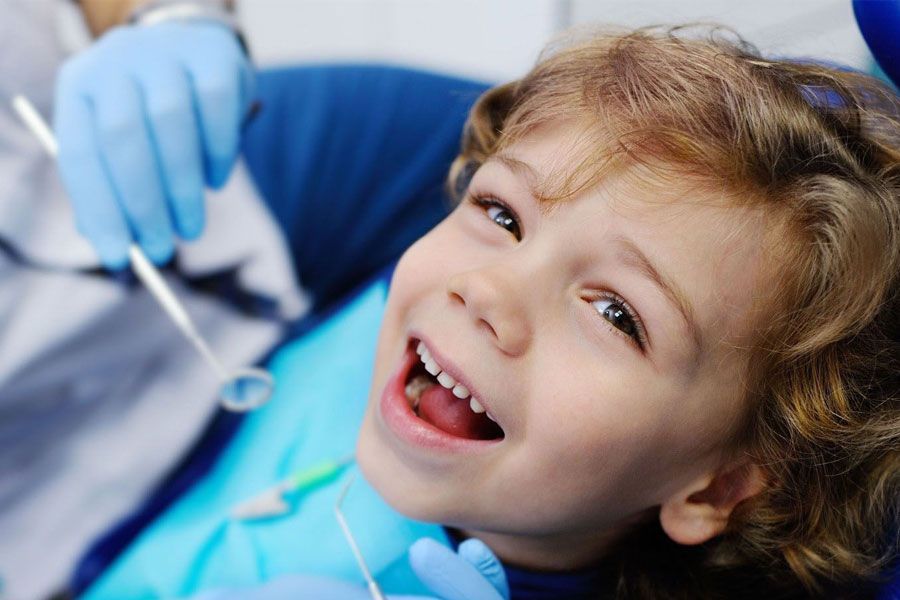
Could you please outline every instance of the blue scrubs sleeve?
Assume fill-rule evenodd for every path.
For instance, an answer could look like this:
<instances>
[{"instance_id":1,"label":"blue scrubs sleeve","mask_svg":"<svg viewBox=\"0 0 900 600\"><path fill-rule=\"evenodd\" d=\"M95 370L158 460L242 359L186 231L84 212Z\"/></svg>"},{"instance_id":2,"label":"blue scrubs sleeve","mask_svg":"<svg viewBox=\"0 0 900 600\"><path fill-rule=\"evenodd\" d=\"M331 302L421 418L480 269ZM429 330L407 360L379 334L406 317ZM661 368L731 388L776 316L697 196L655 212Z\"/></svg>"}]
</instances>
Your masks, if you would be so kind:
<instances>
[{"instance_id":1,"label":"blue scrubs sleeve","mask_svg":"<svg viewBox=\"0 0 900 600\"><path fill-rule=\"evenodd\" d=\"M459 148L460 135L468 110L487 85L408 69L378 66L328 66L291 67L261 72L257 90L263 108L246 131L243 153L259 190L285 232L300 282L312 293L317 309L328 305L393 260L448 213L451 202L444 192L445 175Z\"/></svg>"}]
</instances>

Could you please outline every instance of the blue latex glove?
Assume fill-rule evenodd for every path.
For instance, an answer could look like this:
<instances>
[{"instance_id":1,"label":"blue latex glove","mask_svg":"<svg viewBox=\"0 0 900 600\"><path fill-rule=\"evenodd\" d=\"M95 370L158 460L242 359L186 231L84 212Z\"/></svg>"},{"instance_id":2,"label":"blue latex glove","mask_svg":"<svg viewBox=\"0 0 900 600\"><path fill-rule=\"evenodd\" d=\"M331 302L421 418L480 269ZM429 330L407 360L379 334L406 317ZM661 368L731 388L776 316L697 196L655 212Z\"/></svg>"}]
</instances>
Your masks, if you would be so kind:
<instances>
[{"instance_id":1,"label":"blue latex glove","mask_svg":"<svg viewBox=\"0 0 900 600\"><path fill-rule=\"evenodd\" d=\"M253 75L249 64L232 30L212 22L172 23L149 25L114 28L91 47L65 62L57 80L54 126L60 147L59 164L62 180L73 202L78 230L89 239L106 267L116 269L127 265L127 248L134 239L151 260L161 265L172 257L176 235L193 240L203 231L205 217L203 193L204 183L216 189L224 184L238 156L241 123L253 95Z\"/></svg>"},{"instance_id":2,"label":"blue latex glove","mask_svg":"<svg viewBox=\"0 0 900 600\"><path fill-rule=\"evenodd\" d=\"M421 538L412 545L409 552L411 566L418 577L429 590L443 600L509 600L509 590L504 569L497 558L483 542L474 538L468 539L461 543L457 553L429 538Z\"/></svg>"},{"instance_id":3,"label":"blue latex glove","mask_svg":"<svg viewBox=\"0 0 900 600\"><path fill-rule=\"evenodd\" d=\"M487 546L477 539L469 539L461 544L457 553L431 539L421 538L410 547L410 563L417 576L435 596L388 596L388 600L509 600L509 591L503 567ZM280 600L300 598L314 598L318 600L371 600L371 596L365 587L333 579L311 576L292 575L282 577L257 588L237 590L229 592L207 592L195 597L191 600Z\"/></svg>"}]
</instances>

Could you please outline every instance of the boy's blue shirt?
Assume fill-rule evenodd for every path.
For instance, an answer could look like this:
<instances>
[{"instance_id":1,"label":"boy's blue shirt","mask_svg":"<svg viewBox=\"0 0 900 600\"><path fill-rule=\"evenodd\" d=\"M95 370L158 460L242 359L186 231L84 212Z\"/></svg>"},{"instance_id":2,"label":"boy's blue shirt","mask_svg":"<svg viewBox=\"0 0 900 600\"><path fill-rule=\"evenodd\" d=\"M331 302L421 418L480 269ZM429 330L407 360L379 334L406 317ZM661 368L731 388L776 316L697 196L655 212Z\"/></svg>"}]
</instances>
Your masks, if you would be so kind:
<instances>
[{"instance_id":1,"label":"boy's blue shirt","mask_svg":"<svg viewBox=\"0 0 900 600\"><path fill-rule=\"evenodd\" d=\"M387 291L386 279L380 278L340 311L303 336L280 347L267 364L277 381L276 393L267 405L248 416L209 472L146 529L86 593L86 600L184 597L205 589L247 587L289 573L316 574L365 583L334 517L333 507L338 493L352 473L356 476L344 505L345 514L373 573L388 593L426 593L408 565L406 552L414 540L425 535L450 544L442 527L411 521L387 506L352 465L341 476L299 497L291 514L264 521L239 522L228 517L232 507L303 468L352 454L367 401L377 338Z\"/></svg>"}]
</instances>

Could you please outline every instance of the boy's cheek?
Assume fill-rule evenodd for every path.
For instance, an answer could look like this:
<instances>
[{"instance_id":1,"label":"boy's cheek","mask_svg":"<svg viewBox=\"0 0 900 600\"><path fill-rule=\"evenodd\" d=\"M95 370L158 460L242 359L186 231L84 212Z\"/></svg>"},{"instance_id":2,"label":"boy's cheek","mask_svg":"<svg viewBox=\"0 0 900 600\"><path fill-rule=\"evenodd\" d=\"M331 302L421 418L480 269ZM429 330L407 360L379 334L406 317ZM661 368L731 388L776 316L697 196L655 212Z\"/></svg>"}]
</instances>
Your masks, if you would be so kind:
<instances>
[{"instance_id":1,"label":"boy's cheek","mask_svg":"<svg viewBox=\"0 0 900 600\"><path fill-rule=\"evenodd\" d=\"M454 268L447 262L456 251L451 247L440 243L440 239L436 237L433 231L412 245L401 257L396 266L392 277L386 310L385 326L407 326L427 327L435 316L418 312L425 304L423 300L443 295L446 283ZM413 324L409 318L414 314L419 321Z\"/></svg>"},{"instance_id":2,"label":"boy's cheek","mask_svg":"<svg viewBox=\"0 0 900 600\"><path fill-rule=\"evenodd\" d=\"M436 258L428 258L434 254L430 252L428 235L420 239L404 252L397 264L391 283L391 293L389 297L389 308L415 295L431 285L429 281L436 265Z\"/></svg>"}]
</instances>

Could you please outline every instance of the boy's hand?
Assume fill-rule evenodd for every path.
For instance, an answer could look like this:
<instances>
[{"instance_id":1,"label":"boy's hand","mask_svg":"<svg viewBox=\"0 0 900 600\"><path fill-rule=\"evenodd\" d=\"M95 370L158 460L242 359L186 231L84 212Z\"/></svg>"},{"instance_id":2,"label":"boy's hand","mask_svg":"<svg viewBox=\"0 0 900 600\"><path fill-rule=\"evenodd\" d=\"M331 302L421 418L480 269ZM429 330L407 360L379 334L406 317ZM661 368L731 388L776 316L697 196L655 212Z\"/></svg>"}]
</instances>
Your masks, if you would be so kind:
<instances>
[{"instance_id":1,"label":"boy's hand","mask_svg":"<svg viewBox=\"0 0 900 600\"><path fill-rule=\"evenodd\" d=\"M410 550L410 562L415 573L435 596L388 596L388 600L509 600L509 590L502 566L490 550L479 540L473 539L467 540L460 545L458 554L429 538L422 538L413 544ZM338 580L312 576L291 575L279 578L258 588L206 593L196 596L191 600L281 600L295 598L315 598L319 600L372 600L367 588Z\"/></svg>"},{"instance_id":2,"label":"boy's hand","mask_svg":"<svg viewBox=\"0 0 900 600\"><path fill-rule=\"evenodd\" d=\"M60 148L59 164L62 180L71 197L79 230L90 240L107 268L122 268L127 262L127 245L136 240L150 259L161 264L172 256L176 234L185 239L195 239L204 228L203 184L218 188L225 183L238 155L240 127L252 96L253 77L250 65L233 32L220 24L199 22L116 27L92 46L64 64L57 81L54 124Z\"/></svg>"}]
</instances>

